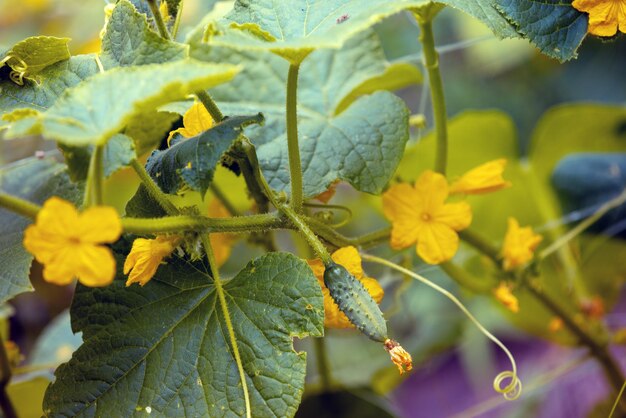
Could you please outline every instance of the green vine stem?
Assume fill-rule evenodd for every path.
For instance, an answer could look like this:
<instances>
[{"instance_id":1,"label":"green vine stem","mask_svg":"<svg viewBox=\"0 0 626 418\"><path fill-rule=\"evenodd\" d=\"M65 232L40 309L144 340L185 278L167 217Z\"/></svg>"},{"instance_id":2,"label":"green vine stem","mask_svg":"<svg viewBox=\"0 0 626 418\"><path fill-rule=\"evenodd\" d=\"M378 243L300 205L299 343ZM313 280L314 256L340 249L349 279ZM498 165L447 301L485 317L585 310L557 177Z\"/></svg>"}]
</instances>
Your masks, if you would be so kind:
<instances>
[{"instance_id":1,"label":"green vine stem","mask_svg":"<svg viewBox=\"0 0 626 418\"><path fill-rule=\"evenodd\" d=\"M15 196L10 195L0 192L0 207L7 209L13 212L28 218L35 219L38 213L41 209L41 206L35 204Z\"/></svg>"},{"instance_id":2,"label":"green vine stem","mask_svg":"<svg viewBox=\"0 0 626 418\"><path fill-rule=\"evenodd\" d=\"M292 223L296 229L300 231L317 256L320 258L325 265L332 262L331 256L326 248L307 224L301 216L297 214L293 208L285 204L281 204L278 208Z\"/></svg>"},{"instance_id":3,"label":"green vine stem","mask_svg":"<svg viewBox=\"0 0 626 418\"><path fill-rule=\"evenodd\" d=\"M420 41L423 47L424 62L428 75L432 103L436 137L436 145L435 170L445 176L446 172L448 148L447 115L443 85L439 67L439 55L435 48L435 44L432 23L433 14L427 13L428 16L415 15L420 28Z\"/></svg>"},{"instance_id":4,"label":"green vine stem","mask_svg":"<svg viewBox=\"0 0 626 418\"><path fill-rule=\"evenodd\" d=\"M155 199L164 210L169 214L176 214L179 212L177 208L169 199L165 193L163 193L157 184L153 180L147 172L144 167L137 159L132 159L130 165L137 174L151 197Z\"/></svg>"},{"instance_id":5,"label":"green vine stem","mask_svg":"<svg viewBox=\"0 0 626 418\"><path fill-rule=\"evenodd\" d=\"M87 182L83 204L86 206L98 205L102 205L103 201L103 190L104 168L103 164L104 150L104 145L96 145L93 150L90 161L88 172Z\"/></svg>"},{"instance_id":6,"label":"green vine stem","mask_svg":"<svg viewBox=\"0 0 626 418\"><path fill-rule=\"evenodd\" d=\"M213 99L208 92L202 90L198 90L195 94L214 120L217 123L221 122L224 118L222 113Z\"/></svg>"},{"instance_id":7,"label":"green vine stem","mask_svg":"<svg viewBox=\"0 0 626 418\"><path fill-rule=\"evenodd\" d=\"M319 338L314 338L313 340L317 363L317 367L320 378L322 389L323 392L327 392L331 389L332 385L332 379L330 366L329 364L327 351L324 337Z\"/></svg>"},{"instance_id":8,"label":"green vine stem","mask_svg":"<svg viewBox=\"0 0 626 418\"><path fill-rule=\"evenodd\" d=\"M157 28L161 37L168 40L171 40L171 37L164 22L158 6L155 0L147 0L149 6L152 14L154 18Z\"/></svg>"},{"instance_id":9,"label":"green vine stem","mask_svg":"<svg viewBox=\"0 0 626 418\"><path fill-rule=\"evenodd\" d=\"M391 229L390 227L382 228L362 235L357 237L348 237L338 232L330 226L315 218L306 216L305 219L315 233L330 244L338 248L342 247L351 246L359 247L364 249L373 247L389 240Z\"/></svg>"},{"instance_id":10,"label":"green vine stem","mask_svg":"<svg viewBox=\"0 0 626 418\"><path fill-rule=\"evenodd\" d=\"M5 418L17 418L18 416L8 395L6 389L11 379L12 373L3 337L0 341L0 408Z\"/></svg>"},{"instance_id":11,"label":"green vine stem","mask_svg":"<svg viewBox=\"0 0 626 418\"><path fill-rule=\"evenodd\" d=\"M171 37L172 39L176 39L178 32L181 19L183 10L184 2L184 0L180 0L178 6L177 12L171 33Z\"/></svg>"},{"instance_id":12,"label":"green vine stem","mask_svg":"<svg viewBox=\"0 0 626 418\"><path fill-rule=\"evenodd\" d=\"M158 218L122 218L121 221L125 232L130 233L143 235L148 234L171 233L187 231L230 232L244 232L265 231L271 229L288 228L284 220L274 214L259 214L238 217L222 218L211 218L200 216L181 215Z\"/></svg>"},{"instance_id":13,"label":"green vine stem","mask_svg":"<svg viewBox=\"0 0 626 418\"><path fill-rule=\"evenodd\" d=\"M298 137L297 116L297 91L299 68L299 64L290 64L287 83L286 110L286 123L288 147L289 164L291 188L291 207L298 213L302 212L303 196L303 189L302 172Z\"/></svg>"},{"instance_id":14,"label":"green vine stem","mask_svg":"<svg viewBox=\"0 0 626 418\"><path fill-rule=\"evenodd\" d=\"M264 191L257 178L258 165L256 171L251 162L256 159L256 153L253 145L246 139L237 140L229 152L229 156L236 161L243 177L250 195L254 200L257 206L259 212L264 213L269 211L269 200Z\"/></svg>"},{"instance_id":15,"label":"green vine stem","mask_svg":"<svg viewBox=\"0 0 626 418\"><path fill-rule=\"evenodd\" d=\"M499 266L501 265L502 258L501 258L499 249L493 246L491 242L485 237L481 235L477 232L471 229L466 229L459 232L459 236L461 240L473 247L477 250L491 259L495 263Z\"/></svg>"},{"instance_id":16,"label":"green vine stem","mask_svg":"<svg viewBox=\"0 0 626 418\"><path fill-rule=\"evenodd\" d=\"M250 400L247 382L236 337L232 323L223 287L218 268L208 234L202 234L202 242L204 247L213 278L216 291L223 314L232 347L232 351L238 369L243 391L246 414L246 418L251 418L252 416Z\"/></svg>"}]
</instances>

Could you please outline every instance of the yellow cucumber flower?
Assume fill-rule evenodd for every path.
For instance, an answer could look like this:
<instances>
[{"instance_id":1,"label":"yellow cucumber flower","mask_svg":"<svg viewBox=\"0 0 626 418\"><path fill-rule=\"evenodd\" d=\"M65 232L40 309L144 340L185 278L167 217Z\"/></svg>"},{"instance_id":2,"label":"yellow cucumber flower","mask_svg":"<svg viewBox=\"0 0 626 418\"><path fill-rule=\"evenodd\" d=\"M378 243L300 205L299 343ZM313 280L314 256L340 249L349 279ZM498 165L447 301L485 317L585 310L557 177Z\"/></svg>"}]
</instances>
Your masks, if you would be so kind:
<instances>
[{"instance_id":1,"label":"yellow cucumber flower","mask_svg":"<svg viewBox=\"0 0 626 418\"><path fill-rule=\"evenodd\" d=\"M29 226L24 233L24 247L44 266L43 273L44 280L59 285L68 285L76 278L85 286L106 286L113 281L115 274L115 260L111 250L103 244L116 242L123 231L118 214L112 207L94 206L79 213L73 204L58 197L51 197L44 204L37 216L35 224Z\"/></svg>"},{"instance_id":2,"label":"yellow cucumber flower","mask_svg":"<svg viewBox=\"0 0 626 418\"><path fill-rule=\"evenodd\" d=\"M502 176L506 163L506 159L497 159L483 164L465 173L456 181L451 184L450 189L451 194L461 193L464 194L480 194L492 192L512 186L510 182L504 180Z\"/></svg>"},{"instance_id":3,"label":"yellow cucumber flower","mask_svg":"<svg viewBox=\"0 0 626 418\"><path fill-rule=\"evenodd\" d=\"M512 292L510 286L504 282L501 282L498 287L494 289L493 293L495 298L503 305L512 312L515 313L519 312L519 302L516 296Z\"/></svg>"},{"instance_id":4,"label":"yellow cucumber flower","mask_svg":"<svg viewBox=\"0 0 626 418\"><path fill-rule=\"evenodd\" d=\"M196 102L191 106L183 116L183 128L179 128L171 132L168 139L168 143L173 136L177 133L181 134L183 137L188 138L194 137L211 128L215 123L213 119L202 103Z\"/></svg>"},{"instance_id":5,"label":"yellow cucumber flower","mask_svg":"<svg viewBox=\"0 0 626 418\"><path fill-rule=\"evenodd\" d=\"M593 35L607 37L613 36L619 31L626 34L626 0L574 0L571 5L581 12L585 12L589 14L588 32Z\"/></svg>"},{"instance_id":6,"label":"yellow cucumber flower","mask_svg":"<svg viewBox=\"0 0 626 418\"><path fill-rule=\"evenodd\" d=\"M236 240L236 235L231 233L212 233L210 236L210 241L214 254L216 263L218 267L223 265L227 261L230 256L232 248ZM232 216L229 212L218 199L215 198L209 203L208 212L209 217L214 218L227 218Z\"/></svg>"},{"instance_id":7,"label":"yellow cucumber flower","mask_svg":"<svg viewBox=\"0 0 626 418\"><path fill-rule=\"evenodd\" d=\"M334 262L343 266L364 285L367 291L377 303L380 303L384 295L384 291L376 280L372 278L366 277L362 268L362 260L356 248L351 246L341 248L334 252L331 256ZM307 260L322 289L325 313L325 326L328 328L354 328L354 326L339 308L330 295L329 289L325 286L323 277L325 269L323 262L319 259Z\"/></svg>"},{"instance_id":8,"label":"yellow cucumber flower","mask_svg":"<svg viewBox=\"0 0 626 418\"><path fill-rule=\"evenodd\" d=\"M417 253L426 263L437 264L450 260L458 250L459 240L457 232L468 227L472 219L471 208L467 202L445 203L448 196L448 184L446 178L441 174L428 170L419 177L414 186L404 183L393 185L383 195L383 206L384 214L392 222L391 245L394 249L401 249L416 244Z\"/></svg>"},{"instance_id":9,"label":"yellow cucumber flower","mask_svg":"<svg viewBox=\"0 0 626 418\"><path fill-rule=\"evenodd\" d=\"M142 287L153 277L164 258L168 258L180 242L181 238L177 236L158 236L156 239L150 239L138 238L134 240L132 248L125 261L123 273L129 275L125 286L129 286L134 283L139 283Z\"/></svg>"},{"instance_id":10,"label":"yellow cucumber flower","mask_svg":"<svg viewBox=\"0 0 626 418\"><path fill-rule=\"evenodd\" d=\"M531 227L521 227L516 219L512 217L508 219L508 228L506 233L502 250L502 255L504 259L504 269L508 271L512 270L529 262L534 257L534 251L542 240L542 236L534 233Z\"/></svg>"}]
</instances>

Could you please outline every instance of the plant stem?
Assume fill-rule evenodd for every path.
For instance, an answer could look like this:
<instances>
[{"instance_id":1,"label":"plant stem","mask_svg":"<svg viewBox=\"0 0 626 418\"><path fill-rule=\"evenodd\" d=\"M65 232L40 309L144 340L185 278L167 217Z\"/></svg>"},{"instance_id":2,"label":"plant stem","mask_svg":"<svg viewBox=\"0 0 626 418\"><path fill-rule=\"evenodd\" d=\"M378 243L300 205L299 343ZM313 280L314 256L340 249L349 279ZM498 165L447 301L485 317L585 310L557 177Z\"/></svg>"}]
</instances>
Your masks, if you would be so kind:
<instances>
[{"instance_id":1,"label":"plant stem","mask_svg":"<svg viewBox=\"0 0 626 418\"><path fill-rule=\"evenodd\" d=\"M332 379L331 374L331 370L329 364L325 341L323 337L319 338L314 338L313 340L317 363L317 367L321 382L323 392L327 392L331 389Z\"/></svg>"},{"instance_id":2,"label":"plant stem","mask_svg":"<svg viewBox=\"0 0 626 418\"><path fill-rule=\"evenodd\" d=\"M290 64L287 83L286 112L286 124L291 188L291 205L297 214L302 211L303 195L302 171L299 146L297 120L297 88L298 82L299 64Z\"/></svg>"},{"instance_id":3,"label":"plant stem","mask_svg":"<svg viewBox=\"0 0 626 418\"><path fill-rule=\"evenodd\" d=\"M435 170L445 176L446 172L448 148L447 117L446 107L442 80L439 68L439 56L435 48L435 44L431 19L421 19L417 19L421 31L420 38L423 48L425 67L428 73L429 82L437 143L436 147Z\"/></svg>"},{"instance_id":4,"label":"plant stem","mask_svg":"<svg viewBox=\"0 0 626 418\"><path fill-rule=\"evenodd\" d=\"M195 93L198 98L204 106L211 116L216 123L220 122L225 118L215 102L209 94L209 93L203 90L200 90Z\"/></svg>"},{"instance_id":5,"label":"plant stem","mask_svg":"<svg viewBox=\"0 0 626 418\"><path fill-rule=\"evenodd\" d=\"M152 198L154 198L167 213L173 215L179 212L177 208L169 199L165 193L163 193L157 184L153 180L147 172L142 164L135 159L130 162L131 167L135 170L146 189Z\"/></svg>"},{"instance_id":6,"label":"plant stem","mask_svg":"<svg viewBox=\"0 0 626 418\"><path fill-rule=\"evenodd\" d=\"M41 206L35 204L15 196L10 195L0 192L0 207L7 209L13 212L28 218L36 219L38 213L41 209Z\"/></svg>"},{"instance_id":7,"label":"plant stem","mask_svg":"<svg viewBox=\"0 0 626 418\"><path fill-rule=\"evenodd\" d=\"M252 154L256 158L254 146L248 142L250 141L238 140L231 150L231 155L237 162L246 183L249 193L256 203L259 212L264 213L269 211L269 200L257 179L258 165L256 171L251 164L251 159L248 154Z\"/></svg>"},{"instance_id":8,"label":"plant stem","mask_svg":"<svg viewBox=\"0 0 626 418\"><path fill-rule=\"evenodd\" d=\"M310 217L305 217L306 221L316 233L318 235L326 241L336 247L354 246L362 248L369 248L389 240L391 229L390 227L382 228L362 235L357 237L347 237L317 219Z\"/></svg>"},{"instance_id":9,"label":"plant stem","mask_svg":"<svg viewBox=\"0 0 626 418\"><path fill-rule=\"evenodd\" d=\"M177 11L173 27L172 26L171 37L173 39L175 39L178 33L181 18L184 4L184 0L180 0Z\"/></svg>"},{"instance_id":10,"label":"plant stem","mask_svg":"<svg viewBox=\"0 0 626 418\"><path fill-rule=\"evenodd\" d=\"M238 369L243 391L246 414L246 418L251 418L251 408L247 382L234 329L232 323L223 287L218 268L208 234L203 234L202 239L203 243L213 278L216 291L222 311L228 332L234 358Z\"/></svg>"},{"instance_id":11,"label":"plant stem","mask_svg":"<svg viewBox=\"0 0 626 418\"><path fill-rule=\"evenodd\" d=\"M12 374L4 341L4 339L0 339L0 410L2 411L4 418L17 418L18 416L6 391L6 388L10 381Z\"/></svg>"},{"instance_id":12,"label":"plant stem","mask_svg":"<svg viewBox=\"0 0 626 418\"><path fill-rule=\"evenodd\" d=\"M470 229L466 229L459 232L459 237L465 242L473 247L477 250L491 259L496 265L501 266L501 259L499 250L485 237L481 235L475 231Z\"/></svg>"},{"instance_id":13,"label":"plant stem","mask_svg":"<svg viewBox=\"0 0 626 418\"><path fill-rule=\"evenodd\" d=\"M86 206L98 205L102 205L103 201L103 187L104 169L103 165L104 149L104 145L96 145L92 153L88 170L87 185L85 191L85 195L83 204Z\"/></svg>"},{"instance_id":14,"label":"plant stem","mask_svg":"<svg viewBox=\"0 0 626 418\"><path fill-rule=\"evenodd\" d=\"M223 192L213 181L210 185L210 190L214 195L224 206L231 216L242 216L237 209Z\"/></svg>"},{"instance_id":15,"label":"plant stem","mask_svg":"<svg viewBox=\"0 0 626 418\"><path fill-rule=\"evenodd\" d=\"M186 215L157 218L122 218L121 221L125 232L136 234L150 234L169 233L189 231L226 232L241 232L264 231L270 229L286 228L287 226L283 219L273 214L259 214L246 216L226 218L211 218L200 216L192 216Z\"/></svg>"},{"instance_id":16,"label":"plant stem","mask_svg":"<svg viewBox=\"0 0 626 418\"><path fill-rule=\"evenodd\" d=\"M302 233L304 237L316 254L322 261L326 265L332 262L331 256L326 248L307 224L295 211L293 208L286 204L282 204L277 208L288 217L294 226Z\"/></svg>"},{"instance_id":17,"label":"plant stem","mask_svg":"<svg viewBox=\"0 0 626 418\"><path fill-rule=\"evenodd\" d=\"M149 6L152 14L154 18L157 28L161 37L168 40L171 40L171 38L159 9L156 3L156 0L147 0Z\"/></svg>"}]
</instances>

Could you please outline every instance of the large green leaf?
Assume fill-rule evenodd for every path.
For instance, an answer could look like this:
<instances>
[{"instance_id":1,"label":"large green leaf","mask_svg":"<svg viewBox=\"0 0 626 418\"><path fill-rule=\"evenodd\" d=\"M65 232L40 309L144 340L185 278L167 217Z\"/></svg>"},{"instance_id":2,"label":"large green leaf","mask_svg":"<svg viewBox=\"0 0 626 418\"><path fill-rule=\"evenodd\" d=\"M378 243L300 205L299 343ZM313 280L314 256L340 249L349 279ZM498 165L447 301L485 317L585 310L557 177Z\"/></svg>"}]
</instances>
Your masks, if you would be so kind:
<instances>
[{"instance_id":1,"label":"large green leaf","mask_svg":"<svg viewBox=\"0 0 626 418\"><path fill-rule=\"evenodd\" d=\"M263 116L259 114L255 116L239 116L231 117L199 135L188 139L182 138L165 150L153 152L146 163L146 169L154 180L165 193L177 194L182 188L187 187L204 195L211 184L216 167L224 154L241 134L244 127L251 124L263 122Z\"/></svg>"},{"instance_id":2,"label":"large green leaf","mask_svg":"<svg viewBox=\"0 0 626 418\"><path fill-rule=\"evenodd\" d=\"M518 31L539 48L543 53L560 61L566 61L576 57L576 52L587 33L587 18L585 14L575 9L571 4L571 0L496 0L499 8L516 27Z\"/></svg>"},{"instance_id":3,"label":"large green leaf","mask_svg":"<svg viewBox=\"0 0 626 418\"><path fill-rule=\"evenodd\" d=\"M4 115L18 109L28 108L43 111L50 107L67 88L74 86L90 76L98 72L98 67L94 55L78 55L50 66L41 71L37 76L39 82L25 79L23 87L18 85L7 79L0 79L0 115ZM6 121L0 120L0 127L6 125Z\"/></svg>"},{"instance_id":4,"label":"large green leaf","mask_svg":"<svg viewBox=\"0 0 626 418\"><path fill-rule=\"evenodd\" d=\"M77 202L81 196L79 188L70 182L65 170L65 166L57 163L51 158L38 159L32 158L17 162L0 170L0 193L6 193L20 197L36 203L41 204L52 195L56 195L72 201ZM30 267L33 257L23 247L22 242L24 229L33 221L0 208L0 303L4 303L16 295L24 292L33 290L29 278Z\"/></svg>"},{"instance_id":5,"label":"large green leaf","mask_svg":"<svg viewBox=\"0 0 626 418\"><path fill-rule=\"evenodd\" d=\"M10 50L1 55L1 60L10 55L10 58L5 62L14 70L18 72L24 72L27 77L38 73L47 67L60 61L66 60L70 58L70 54L68 46L69 38L60 38L48 36L35 36L23 40L14 45Z\"/></svg>"},{"instance_id":6,"label":"large green leaf","mask_svg":"<svg viewBox=\"0 0 626 418\"><path fill-rule=\"evenodd\" d=\"M151 29L144 14L138 12L132 4L126 0L122 0L117 3L107 26L106 33L102 40L102 51L100 55L104 68L111 68L121 66L144 65L179 60L187 57L188 46L164 39Z\"/></svg>"},{"instance_id":7,"label":"large green leaf","mask_svg":"<svg viewBox=\"0 0 626 418\"><path fill-rule=\"evenodd\" d=\"M64 144L76 146L94 144L103 144L112 136L122 130L133 116L152 110L166 103L184 98L187 94L228 81L239 71L237 67L225 64L206 64L191 60L183 60L162 64L154 64L135 67L120 67L96 75L76 86L67 90L47 111L39 116L34 124L25 130L9 128L7 136L18 136L27 133L40 133L46 138L56 140Z\"/></svg>"},{"instance_id":8,"label":"large green leaf","mask_svg":"<svg viewBox=\"0 0 626 418\"><path fill-rule=\"evenodd\" d=\"M386 17L404 10L418 8L431 3L426 0L322 0L313 2L309 0L236 0L233 11L225 16L226 22L231 22L241 30L216 33L212 38L211 43L230 46L237 49L269 50L294 63L300 63L311 52L318 49L339 48L353 35L369 28Z\"/></svg>"},{"instance_id":9,"label":"large green leaf","mask_svg":"<svg viewBox=\"0 0 626 418\"><path fill-rule=\"evenodd\" d=\"M311 197L323 192L336 178L348 181L359 190L378 194L386 184L402 154L408 135L408 111L403 101L387 91L379 91L369 96L361 96L384 88L395 89L420 82L421 78L416 68L403 63L391 64L386 61L377 35L372 31L366 31L347 43L343 49L315 51L300 67L298 98L298 123L305 197ZM202 33L196 32L191 35L192 55L197 58L217 62L236 62L244 65L244 70L233 82L213 89L211 93L226 114L242 114L259 111L265 115L267 123L262 127L248 127L247 132L257 148L260 164L271 186L278 190L289 191L288 159L285 120L285 107L287 63L270 53L238 51L227 48L209 47L202 42ZM396 74L393 78L382 80L381 75Z\"/></svg>"},{"instance_id":10,"label":"large green leaf","mask_svg":"<svg viewBox=\"0 0 626 418\"><path fill-rule=\"evenodd\" d=\"M465 12L481 21L489 27L498 37L502 38L517 37L519 36L516 30L496 8L497 0L442 0L441 2Z\"/></svg>"},{"instance_id":11,"label":"large green leaf","mask_svg":"<svg viewBox=\"0 0 626 418\"><path fill-rule=\"evenodd\" d=\"M192 264L176 257L166 265L162 265L154 278L145 287L133 286L126 289L121 273L111 286L99 290L79 286L72 309L74 331L83 331L84 344L75 353L71 361L58 369L56 381L45 395L44 410L47 416L128 416L149 410L155 416L180 417L223 417L242 416L245 412L242 388L225 319L212 279L202 264ZM303 391L306 355L293 350L292 338L323 335L323 306L321 289L307 264L294 256L284 253L271 253L250 262L236 277L224 284L226 301L240 352L254 417L288 417L294 415ZM124 259L118 258L118 267Z\"/></svg>"}]
</instances>

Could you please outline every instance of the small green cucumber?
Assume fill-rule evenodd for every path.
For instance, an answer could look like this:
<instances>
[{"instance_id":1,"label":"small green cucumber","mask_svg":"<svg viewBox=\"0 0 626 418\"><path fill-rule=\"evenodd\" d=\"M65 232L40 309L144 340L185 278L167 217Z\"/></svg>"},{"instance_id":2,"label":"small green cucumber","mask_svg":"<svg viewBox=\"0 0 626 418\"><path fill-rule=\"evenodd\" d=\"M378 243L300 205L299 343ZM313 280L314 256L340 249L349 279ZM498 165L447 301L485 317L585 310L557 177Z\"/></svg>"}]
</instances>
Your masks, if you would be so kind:
<instances>
[{"instance_id":1,"label":"small green cucumber","mask_svg":"<svg viewBox=\"0 0 626 418\"><path fill-rule=\"evenodd\" d=\"M360 331L371 339L378 342L385 342L388 338L388 334L386 322L380 309L362 283L357 279L342 266L335 263L330 263L325 266L324 279L325 284L334 300L339 308L356 327Z\"/></svg>"}]
</instances>

